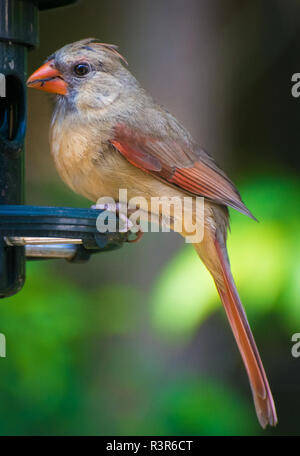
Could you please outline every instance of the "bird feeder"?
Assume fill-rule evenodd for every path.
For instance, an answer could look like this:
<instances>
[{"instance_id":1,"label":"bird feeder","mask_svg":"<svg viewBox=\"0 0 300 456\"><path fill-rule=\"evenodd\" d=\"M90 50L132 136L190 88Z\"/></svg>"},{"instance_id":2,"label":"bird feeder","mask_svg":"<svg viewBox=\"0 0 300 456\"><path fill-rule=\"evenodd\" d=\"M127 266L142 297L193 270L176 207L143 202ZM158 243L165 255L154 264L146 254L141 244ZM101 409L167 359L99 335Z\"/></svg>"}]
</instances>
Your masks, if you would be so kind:
<instances>
[{"instance_id":1,"label":"bird feeder","mask_svg":"<svg viewBox=\"0 0 300 456\"><path fill-rule=\"evenodd\" d=\"M120 247L127 238L127 234L115 233L99 233L96 227L96 220L101 210L28 206L24 204L24 142L26 126L26 63L28 50L38 45L38 11L74 3L76 0L0 0L0 297L6 297L17 293L23 286L25 279L25 267L27 259L42 258L64 258L73 262L82 262L87 260L91 254Z\"/></svg>"}]
</instances>

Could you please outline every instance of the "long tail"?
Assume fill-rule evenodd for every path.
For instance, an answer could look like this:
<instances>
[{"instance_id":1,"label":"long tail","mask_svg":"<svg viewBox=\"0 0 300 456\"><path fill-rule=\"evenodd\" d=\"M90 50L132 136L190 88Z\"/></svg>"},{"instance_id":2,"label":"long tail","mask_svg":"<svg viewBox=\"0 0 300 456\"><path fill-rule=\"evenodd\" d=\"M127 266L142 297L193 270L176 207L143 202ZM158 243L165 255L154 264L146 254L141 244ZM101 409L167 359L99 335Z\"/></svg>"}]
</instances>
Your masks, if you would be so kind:
<instances>
[{"instance_id":1,"label":"long tail","mask_svg":"<svg viewBox=\"0 0 300 456\"><path fill-rule=\"evenodd\" d=\"M194 244L195 249L212 275L225 310L245 366L249 379L251 387L256 411L258 419L264 429L268 424L274 427L277 423L277 418L276 411L272 395L262 362L253 336L243 307L238 294L231 272L226 248L223 242L219 242L211 232L200 244Z\"/></svg>"}]
</instances>

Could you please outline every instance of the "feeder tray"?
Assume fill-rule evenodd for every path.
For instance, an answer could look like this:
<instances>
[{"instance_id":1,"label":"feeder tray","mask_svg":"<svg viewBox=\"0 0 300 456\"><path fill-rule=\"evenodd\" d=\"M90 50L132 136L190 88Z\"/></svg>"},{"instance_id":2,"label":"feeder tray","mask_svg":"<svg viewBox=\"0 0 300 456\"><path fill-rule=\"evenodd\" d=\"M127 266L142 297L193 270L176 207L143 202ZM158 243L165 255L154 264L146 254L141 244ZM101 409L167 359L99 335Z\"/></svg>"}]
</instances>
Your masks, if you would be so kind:
<instances>
[{"instance_id":1,"label":"feeder tray","mask_svg":"<svg viewBox=\"0 0 300 456\"><path fill-rule=\"evenodd\" d=\"M99 233L96 226L97 217L101 214L102 210L67 208L26 206L8 205L2 205L0 208L0 234L4 239L7 246L26 246L43 245L47 246L63 244L78 245L82 245L87 254L114 249L120 247L124 241L127 241L127 233ZM31 247L30 252L32 257L35 250Z\"/></svg>"}]
</instances>

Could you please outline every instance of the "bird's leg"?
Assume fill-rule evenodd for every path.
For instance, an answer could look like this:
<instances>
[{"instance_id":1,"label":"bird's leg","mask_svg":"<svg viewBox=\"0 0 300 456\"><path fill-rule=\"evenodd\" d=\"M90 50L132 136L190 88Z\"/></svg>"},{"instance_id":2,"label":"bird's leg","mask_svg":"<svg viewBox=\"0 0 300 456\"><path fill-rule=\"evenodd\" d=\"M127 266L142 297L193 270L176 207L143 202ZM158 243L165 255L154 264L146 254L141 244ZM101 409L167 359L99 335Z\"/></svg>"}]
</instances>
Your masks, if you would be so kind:
<instances>
[{"instance_id":1,"label":"bird's leg","mask_svg":"<svg viewBox=\"0 0 300 456\"><path fill-rule=\"evenodd\" d=\"M105 210L114 213L118 216L119 220L119 232L125 233L130 232L135 225L133 224L127 216L127 214L131 215L134 211L128 208L124 208L124 204L118 202L116 203L104 203L100 204L98 203L91 206L91 209ZM142 237L144 233L140 227L139 230L132 233L136 235L135 239L126 240L130 243L135 243L139 241Z\"/></svg>"}]
</instances>

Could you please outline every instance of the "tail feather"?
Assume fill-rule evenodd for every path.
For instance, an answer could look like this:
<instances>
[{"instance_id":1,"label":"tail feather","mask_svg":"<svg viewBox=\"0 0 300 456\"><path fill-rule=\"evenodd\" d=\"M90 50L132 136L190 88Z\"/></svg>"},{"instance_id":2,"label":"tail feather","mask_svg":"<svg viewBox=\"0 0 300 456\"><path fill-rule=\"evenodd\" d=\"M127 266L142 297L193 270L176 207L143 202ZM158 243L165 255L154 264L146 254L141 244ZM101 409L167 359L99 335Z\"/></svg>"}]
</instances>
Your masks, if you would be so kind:
<instances>
[{"instance_id":1,"label":"tail feather","mask_svg":"<svg viewBox=\"0 0 300 456\"><path fill-rule=\"evenodd\" d=\"M238 294L230 269L226 248L215 239L211 240L205 242L206 246L204 248L203 243L195 245L196 250L214 278L215 284L226 312L231 327L244 363L249 378L258 419L263 429L268 425L275 426L277 423L277 418L276 411L272 395L263 365L253 336L243 307ZM207 243L211 244L208 247ZM214 258L211 258L212 254Z\"/></svg>"}]
</instances>

